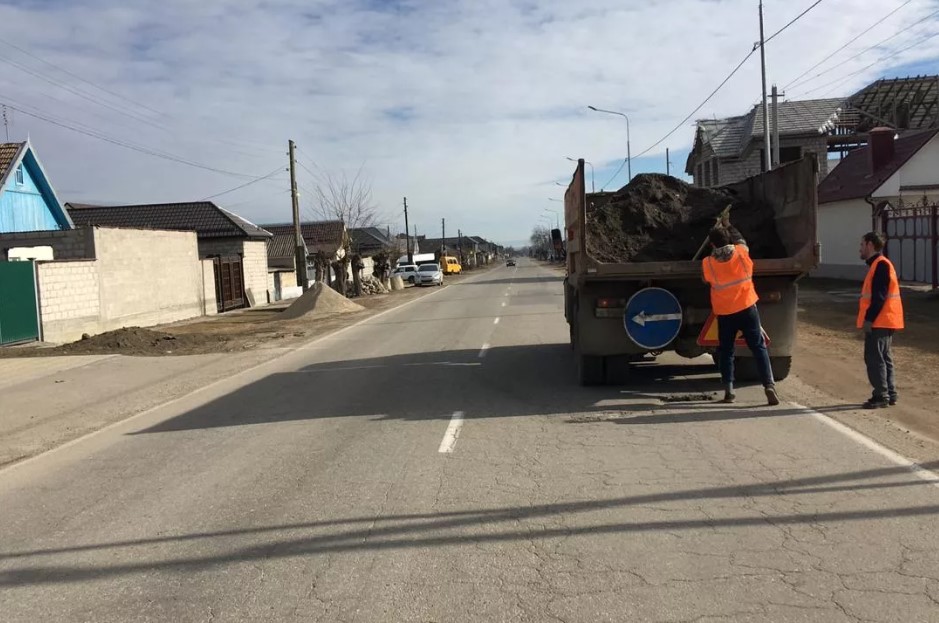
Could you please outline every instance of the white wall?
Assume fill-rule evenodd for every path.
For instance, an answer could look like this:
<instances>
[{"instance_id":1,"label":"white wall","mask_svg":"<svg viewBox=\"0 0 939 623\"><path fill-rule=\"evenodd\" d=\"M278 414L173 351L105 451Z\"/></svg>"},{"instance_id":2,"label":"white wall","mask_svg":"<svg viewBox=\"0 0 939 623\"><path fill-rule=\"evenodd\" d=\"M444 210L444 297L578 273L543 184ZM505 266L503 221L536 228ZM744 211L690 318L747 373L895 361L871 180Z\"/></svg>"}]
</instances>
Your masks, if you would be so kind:
<instances>
[{"instance_id":1,"label":"white wall","mask_svg":"<svg viewBox=\"0 0 939 623\"><path fill-rule=\"evenodd\" d=\"M203 315L203 280L202 267L198 255L196 234L192 232L97 228L93 231L100 283L100 307L102 327L104 331L127 326L149 326Z\"/></svg>"},{"instance_id":2,"label":"white wall","mask_svg":"<svg viewBox=\"0 0 939 623\"><path fill-rule=\"evenodd\" d=\"M905 186L939 184L939 134L937 134L879 188L875 191L874 196L880 198L891 198L900 197L900 186ZM924 192L920 192L905 193L905 197L913 201L921 200ZM934 190L929 193L932 198L939 198L939 191Z\"/></svg>"},{"instance_id":3,"label":"white wall","mask_svg":"<svg viewBox=\"0 0 939 623\"><path fill-rule=\"evenodd\" d=\"M846 279L863 280L867 268L858 256L859 245L861 237L872 229L871 206L862 199L820 204L818 212L818 239L821 244L821 264L812 274L816 276Z\"/></svg>"}]
</instances>

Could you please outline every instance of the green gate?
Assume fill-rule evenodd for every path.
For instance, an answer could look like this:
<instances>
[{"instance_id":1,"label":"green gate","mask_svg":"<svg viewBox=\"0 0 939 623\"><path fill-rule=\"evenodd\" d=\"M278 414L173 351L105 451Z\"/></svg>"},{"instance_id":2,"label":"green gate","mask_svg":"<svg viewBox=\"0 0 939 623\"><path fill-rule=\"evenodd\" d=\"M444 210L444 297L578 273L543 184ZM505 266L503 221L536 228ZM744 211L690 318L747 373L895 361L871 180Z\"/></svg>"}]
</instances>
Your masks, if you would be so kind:
<instances>
[{"instance_id":1,"label":"green gate","mask_svg":"<svg viewBox=\"0 0 939 623\"><path fill-rule=\"evenodd\" d=\"M0 345L35 340L39 339L39 316L37 308L35 266L33 261L0 261Z\"/></svg>"}]
</instances>

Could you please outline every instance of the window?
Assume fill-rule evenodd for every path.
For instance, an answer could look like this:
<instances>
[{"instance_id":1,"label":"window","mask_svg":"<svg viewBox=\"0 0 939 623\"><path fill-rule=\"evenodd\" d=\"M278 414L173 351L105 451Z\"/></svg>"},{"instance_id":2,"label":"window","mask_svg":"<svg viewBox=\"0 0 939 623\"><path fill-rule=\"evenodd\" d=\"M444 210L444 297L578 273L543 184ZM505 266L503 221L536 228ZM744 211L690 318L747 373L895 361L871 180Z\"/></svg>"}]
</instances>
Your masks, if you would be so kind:
<instances>
[{"instance_id":1,"label":"window","mask_svg":"<svg viewBox=\"0 0 939 623\"><path fill-rule=\"evenodd\" d=\"M703 168L703 164L700 163L696 165L696 170L695 183L699 186L703 186L704 184Z\"/></svg>"},{"instance_id":2,"label":"window","mask_svg":"<svg viewBox=\"0 0 939 623\"><path fill-rule=\"evenodd\" d=\"M25 185L23 166L24 165L20 164L15 171L15 183L18 185Z\"/></svg>"},{"instance_id":3,"label":"window","mask_svg":"<svg viewBox=\"0 0 939 623\"><path fill-rule=\"evenodd\" d=\"M703 184L704 187L711 187L711 167L710 162L706 162L703 167L704 171L704 175Z\"/></svg>"},{"instance_id":4,"label":"window","mask_svg":"<svg viewBox=\"0 0 939 623\"><path fill-rule=\"evenodd\" d=\"M716 186L720 185L719 176L719 162L718 158L714 158L711 160L712 174L711 172L712 185Z\"/></svg>"}]
</instances>

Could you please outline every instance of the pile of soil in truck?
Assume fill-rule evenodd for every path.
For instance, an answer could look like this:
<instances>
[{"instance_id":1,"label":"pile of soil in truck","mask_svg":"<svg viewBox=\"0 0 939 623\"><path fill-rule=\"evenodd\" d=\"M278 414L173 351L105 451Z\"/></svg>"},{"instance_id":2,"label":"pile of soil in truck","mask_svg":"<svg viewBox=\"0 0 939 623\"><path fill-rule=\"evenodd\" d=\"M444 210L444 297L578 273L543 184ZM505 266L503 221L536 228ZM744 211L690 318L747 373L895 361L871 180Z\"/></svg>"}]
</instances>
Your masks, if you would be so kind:
<instances>
[{"instance_id":1,"label":"pile of soil in truck","mask_svg":"<svg viewBox=\"0 0 939 623\"><path fill-rule=\"evenodd\" d=\"M661 174L639 174L627 185L615 192L588 195L586 239L588 255L603 263L647 262L692 260L722 211L730 204L730 221L744 235L753 258L781 258L787 255L775 227L775 213L771 205L745 201L728 189L718 188L712 189L695 187L681 180Z\"/></svg>"}]
</instances>

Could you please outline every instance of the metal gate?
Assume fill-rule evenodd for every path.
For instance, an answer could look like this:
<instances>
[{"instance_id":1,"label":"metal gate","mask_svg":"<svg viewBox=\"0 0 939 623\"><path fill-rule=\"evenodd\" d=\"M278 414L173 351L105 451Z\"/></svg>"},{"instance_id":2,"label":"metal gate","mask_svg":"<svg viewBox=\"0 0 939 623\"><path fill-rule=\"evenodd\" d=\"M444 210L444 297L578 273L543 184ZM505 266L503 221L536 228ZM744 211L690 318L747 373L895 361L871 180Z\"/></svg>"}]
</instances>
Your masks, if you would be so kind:
<instances>
[{"instance_id":1,"label":"metal gate","mask_svg":"<svg viewBox=\"0 0 939 623\"><path fill-rule=\"evenodd\" d=\"M881 226L887 240L885 255L894 263L900 280L930 284L934 288L939 288L939 217L939 205L923 203L915 206L886 206L881 214Z\"/></svg>"},{"instance_id":2,"label":"metal gate","mask_svg":"<svg viewBox=\"0 0 939 623\"><path fill-rule=\"evenodd\" d=\"M8 261L0 263L0 345L36 340L39 340L40 333L35 268L34 261Z\"/></svg>"},{"instance_id":3,"label":"metal gate","mask_svg":"<svg viewBox=\"0 0 939 623\"><path fill-rule=\"evenodd\" d=\"M232 257L214 257L214 268L217 304L219 313L245 307L245 298L243 276L242 257L236 256Z\"/></svg>"}]
</instances>

